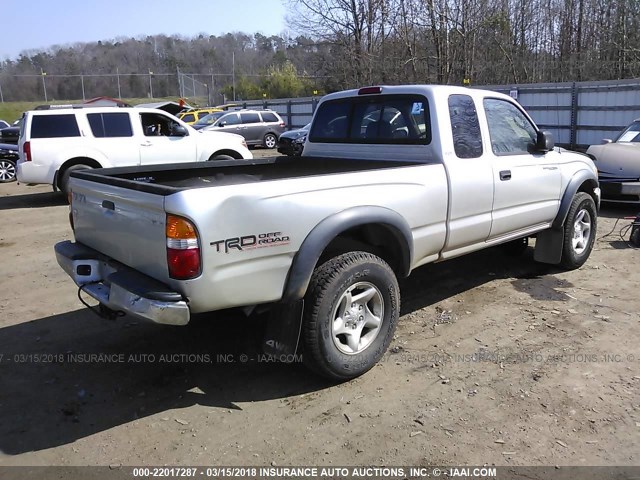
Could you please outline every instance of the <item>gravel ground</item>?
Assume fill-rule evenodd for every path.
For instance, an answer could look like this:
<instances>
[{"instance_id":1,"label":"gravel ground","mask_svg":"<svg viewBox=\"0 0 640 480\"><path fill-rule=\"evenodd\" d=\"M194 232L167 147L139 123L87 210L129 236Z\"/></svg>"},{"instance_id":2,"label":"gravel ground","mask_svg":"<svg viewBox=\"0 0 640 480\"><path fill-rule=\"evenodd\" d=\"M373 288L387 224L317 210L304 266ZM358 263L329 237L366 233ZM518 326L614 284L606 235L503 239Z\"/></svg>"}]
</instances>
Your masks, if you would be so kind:
<instances>
[{"instance_id":1,"label":"gravel ground","mask_svg":"<svg viewBox=\"0 0 640 480\"><path fill-rule=\"evenodd\" d=\"M440 264L422 267L401 284L403 304L397 335L382 362L363 377L336 386L319 379L300 366L264 363L258 353L260 322L229 311L203 316L184 328L147 325L126 317L113 321L102 320L80 304L75 286L57 265L52 248L55 242L72 238L63 201L44 186L31 187L14 184L0 184L0 248L3 274L0 280L0 465L425 465L450 464L543 465L638 465L640 461L640 339L638 250L629 247L616 233L600 238L586 266L570 273L532 262L532 248L520 257L508 257L499 249L492 249ZM617 217L634 214L636 209L606 208L600 213L599 237L612 230ZM253 150L258 157L272 152Z\"/></svg>"}]
</instances>

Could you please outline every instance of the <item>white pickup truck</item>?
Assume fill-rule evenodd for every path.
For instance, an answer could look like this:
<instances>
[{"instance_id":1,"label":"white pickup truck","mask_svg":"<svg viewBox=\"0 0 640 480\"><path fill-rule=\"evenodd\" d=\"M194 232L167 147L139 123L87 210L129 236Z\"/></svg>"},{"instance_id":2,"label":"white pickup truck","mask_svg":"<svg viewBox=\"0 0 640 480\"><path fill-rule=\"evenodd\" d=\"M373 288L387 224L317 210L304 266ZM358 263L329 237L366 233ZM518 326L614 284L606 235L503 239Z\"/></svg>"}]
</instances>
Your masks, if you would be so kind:
<instances>
[{"instance_id":1,"label":"white pickup truck","mask_svg":"<svg viewBox=\"0 0 640 480\"><path fill-rule=\"evenodd\" d=\"M274 306L268 344L276 351L301 351L306 364L321 375L340 380L356 377L371 368L381 358L393 336L401 307L398 280L425 263L441 261L494 245L535 236L535 260L577 269L587 260L594 242L600 196L596 169L588 156L555 149L549 134L539 131L524 110L510 98L493 92L442 86L382 86L336 93L323 98L315 114L302 157L116 169L73 172L71 176L71 219L76 241L56 244L57 261L82 290L108 308L160 323L185 325L193 314L235 307Z\"/></svg>"},{"instance_id":2,"label":"white pickup truck","mask_svg":"<svg viewBox=\"0 0 640 480\"><path fill-rule=\"evenodd\" d=\"M72 171L82 169L202 161L224 159L253 159L243 137L233 134L213 132L199 132L175 117L161 110L149 108L136 108L92 107L88 108L56 108L28 111L23 117L19 141L20 159L17 166L17 177L20 182L32 184L51 184L55 190L67 191L69 177Z\"/></svg>"}]
</instances>

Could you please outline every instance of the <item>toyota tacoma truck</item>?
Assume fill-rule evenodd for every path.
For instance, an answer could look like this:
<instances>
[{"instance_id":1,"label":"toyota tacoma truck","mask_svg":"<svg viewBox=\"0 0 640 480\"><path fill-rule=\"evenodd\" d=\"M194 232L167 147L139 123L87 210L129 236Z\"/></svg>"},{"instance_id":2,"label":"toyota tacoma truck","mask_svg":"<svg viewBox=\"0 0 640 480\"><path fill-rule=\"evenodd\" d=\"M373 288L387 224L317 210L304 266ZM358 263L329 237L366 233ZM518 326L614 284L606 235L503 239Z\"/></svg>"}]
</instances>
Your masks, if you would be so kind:
<instances>
[{"instance_id":1,"label":"toyota tacoma truck","mask_svg":"<svg viewBox=\"0 0 640 480\"><path fill-rule=\"evenodd\" d=\"M587 156L554 148L551 134L539 130L524 110L512 98L493 92L455 86L375 86L324 96L314 116L302 157L74 171L70 179L71 198L70 217L76 241L58 243L55 247L58 262L82 290L108 309L163 324L186 325L193 314L237 307L271 306L272 314L265 339L272 352L297 351L312 370L336 381L359 376L376 364L391 342L400 312L399 278L430 262L438 262L498 244L536 237L534 259L569 269L578 268L587 260L595 240L600 194L595 166Z\"/></svg>"}]
</instances>

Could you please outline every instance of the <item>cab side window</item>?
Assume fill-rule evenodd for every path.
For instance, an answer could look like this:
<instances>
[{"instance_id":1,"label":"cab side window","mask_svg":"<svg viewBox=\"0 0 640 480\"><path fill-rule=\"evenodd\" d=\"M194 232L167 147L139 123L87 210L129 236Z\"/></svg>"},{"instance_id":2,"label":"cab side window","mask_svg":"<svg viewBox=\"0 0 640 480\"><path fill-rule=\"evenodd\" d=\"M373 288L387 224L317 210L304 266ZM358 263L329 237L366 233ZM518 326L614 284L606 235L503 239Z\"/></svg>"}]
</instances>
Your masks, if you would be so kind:
<instances>
[{"instance_id":1,"label":"cab side window","mask_svg":"<svg viewBox=\"0 0 640 480\"><path fill-rule=\"evenodd\" d=\"M529 153L536 143L537 131L521 110L510 102L501 99L485 98L484 104L489 130L491 143L493 152L497 155L504 155Z\"/></svg>"},{"instance_id":2,"label":"cab side window","mask_svg":"<svg viewBox=\"0 0 640 480\"><path fill-rule=\"evenodd\" d=\"M450 95L448 101L454 147L457 158L476 158L481 157L483 152L481 132L477 113L473 99L467 95L455 94L457 95Z\"/></svg>"}]
</instances>

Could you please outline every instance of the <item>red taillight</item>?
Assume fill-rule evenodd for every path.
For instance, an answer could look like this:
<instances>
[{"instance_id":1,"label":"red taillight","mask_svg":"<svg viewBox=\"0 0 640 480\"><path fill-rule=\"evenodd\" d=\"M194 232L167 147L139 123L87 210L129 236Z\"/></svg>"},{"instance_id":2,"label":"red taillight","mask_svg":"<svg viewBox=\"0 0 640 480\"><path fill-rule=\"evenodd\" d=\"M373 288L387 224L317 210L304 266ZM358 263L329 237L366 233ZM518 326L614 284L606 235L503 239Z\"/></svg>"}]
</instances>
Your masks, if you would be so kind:
<instances>
[{"instance_id":1,"label":"red taillight","mask_svg":"<svg viewBox=\"0 0 640 480\"><path fill-rule=\"evenodd\" d=\"M31 155L30 141L26 141L23 145L23 160L27 162L31 161L32 160Z\"/></svg>"},{"instance_id":2,"label":"red taillight","mask_svg":"<svg viewBox=\"0 0 640 480\"><path fill-rule=\"evenodd\" d=\"M179 280L191 279L199 275L201 270L201 260L197 232L193 224L189 221L183 218L173 215L167 215L166 226L166 236L168 269L170 277Z\"/></svg>"},{"instance_id":3,"label":"red taillight","mask_svg":"<svg viewBox=\"0 0 640 480\"><path fill-rule=\"evenodd\" d=\"M285 123L283 121L279 123L280 128L281 127L285 127Z\"/></svg>"},{"instance_id":4,"label":"red taillight","mask_svg":"<svg viewBox=\"0 0 640 480\"><path fill-rule=\"evenodd\" d=\"M198 248L185 250L167 248L167 257L170 276L175 279L182 280L194 278L200 274L200 253Z\"/></svg>"},{"instance_id":5,"label":"red taillight","mask_svg":"<svg viewBox=\"0 0 640 480\"><path fill-rule=\"evenodd\" d=\"M382 91L382 87L378 86L374 86L376 87L365 87L358 90L358 95L359 95L380 94Z\"/></svg>"}]
</instances>

